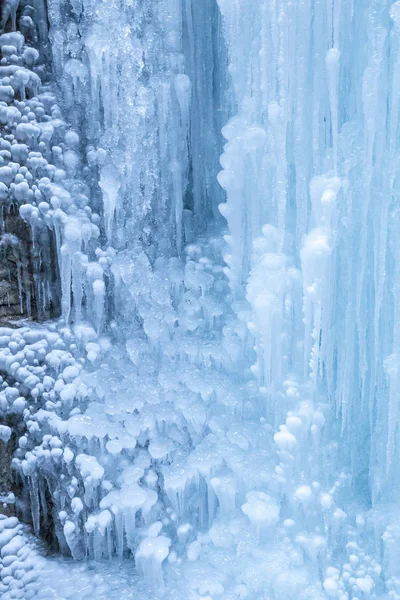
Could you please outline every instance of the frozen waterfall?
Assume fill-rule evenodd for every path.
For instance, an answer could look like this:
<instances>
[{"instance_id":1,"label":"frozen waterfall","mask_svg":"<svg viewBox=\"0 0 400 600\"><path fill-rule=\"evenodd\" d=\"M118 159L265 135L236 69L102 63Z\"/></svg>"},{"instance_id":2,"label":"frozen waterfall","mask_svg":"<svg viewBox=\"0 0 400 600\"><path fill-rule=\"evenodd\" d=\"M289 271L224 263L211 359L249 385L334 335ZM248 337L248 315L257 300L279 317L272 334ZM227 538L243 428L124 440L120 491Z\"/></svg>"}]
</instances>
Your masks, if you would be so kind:
<instances>
[{"instance_id":1,"label":"frozen waterfall","mask_svg":"<svg viewBox=\"0 0 400 600\"><path fill-rule=\"evenodd\" d=\"M400 0L2 0L0 12L0 597L10 599L107 600L400 600Z\"/></svg>"}]
</instances>

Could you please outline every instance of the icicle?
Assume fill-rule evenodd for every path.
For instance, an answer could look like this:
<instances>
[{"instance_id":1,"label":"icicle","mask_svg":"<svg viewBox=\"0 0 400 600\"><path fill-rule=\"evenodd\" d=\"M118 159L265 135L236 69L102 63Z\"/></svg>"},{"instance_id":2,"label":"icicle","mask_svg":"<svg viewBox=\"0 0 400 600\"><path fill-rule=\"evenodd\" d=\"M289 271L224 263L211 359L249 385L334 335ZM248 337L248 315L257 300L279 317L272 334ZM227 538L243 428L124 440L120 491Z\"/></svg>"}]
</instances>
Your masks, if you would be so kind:
<instances>
[{"instance_id":1,"label":"icicle","mask_svg":"<svg viewBox=\"0 0 400 600\"><path fill-rule=\"evenodd\" d=\"M116 210L118 193L121 185L118 176L116 168L111 165L102 166L99 185L103 193L103 200L106 228L106 232L108 243L111 244L112 238L112 232L115 210Z\"/></svg>"},{"instance_id":2,"label":"icicle","mask_svg":"<svg viewBox=\"0 0 400 600\"><path fill-rule=\"evenodd\" d=\"M173 193L175 212L176 240L176 246L179 254L182 247L182 219L183 201L182 178L182 173L180 163L176 161L170 164L170 169L172 174L173 188Z\"/></svg>"},{"instance_id":3,"label":"icicle","mask_svg":"<svg viewBox=\"0 0 400 600\"><path fill-rule=\"evenodd\" d=\"M17 11L19 6L20 0L4 0L3 4L1 8L2 12L1 19L1 23L0 27L1 31L4 31L6 25L9 20L11 20L11 27L12 31L16 31L16 21Z\"/></svg>"},{"instance_id":4,"label":"icicle","mask_svg":"<svg viewBox=\"0 0 400 600\"><path fill-rule=\"evenodd\" d=\"M33 529L36 536L39 536L40 532L40 512L39 493L37 477L37 474L33 474L33 475L29 477L29 484L30 500Z\"/></svg>"},{"instance_id":5,"label":"icicle","mask_svg":"<svg viewBox=\"0 0 400 600\"><path fill-rule=\"evenodd\" d=\"M336 175L338 171L338 101L339 79L340 53L337 48L331 48L326 55L326 65L328 77L329 96L331 115L333 147L333 155L334 171Z\"/></svg>"}]
</instances>

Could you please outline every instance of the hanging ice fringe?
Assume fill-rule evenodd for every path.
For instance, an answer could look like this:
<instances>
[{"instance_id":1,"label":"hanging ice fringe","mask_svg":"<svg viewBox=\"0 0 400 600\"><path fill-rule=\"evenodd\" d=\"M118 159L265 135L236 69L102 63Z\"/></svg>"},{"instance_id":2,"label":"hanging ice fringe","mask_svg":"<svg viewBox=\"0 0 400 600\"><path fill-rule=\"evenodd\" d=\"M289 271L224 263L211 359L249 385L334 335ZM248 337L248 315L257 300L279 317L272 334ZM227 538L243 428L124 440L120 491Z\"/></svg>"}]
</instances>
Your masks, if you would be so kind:
<instances>
[{"instance_id":1,"label":"hanging ice fringe","mask_svg":"<svg viewBox=\"0 0 400 600\"><path fill-rule=\"evenodd\" d=\"M235 600L400 599L399 548L400 290L399 191L400 1L278 0L34 0L1 2L0 127L0 319L15 319L0 329L0 450L8 459L5 481L12 486L11 467L18 475L22 490L0 488L0 566L2 598L55 598ZM45 561L12 510L58 551L77 562ZM82 560L90 559L94 573L83 570Z\"/></svg>"}]
</instances>

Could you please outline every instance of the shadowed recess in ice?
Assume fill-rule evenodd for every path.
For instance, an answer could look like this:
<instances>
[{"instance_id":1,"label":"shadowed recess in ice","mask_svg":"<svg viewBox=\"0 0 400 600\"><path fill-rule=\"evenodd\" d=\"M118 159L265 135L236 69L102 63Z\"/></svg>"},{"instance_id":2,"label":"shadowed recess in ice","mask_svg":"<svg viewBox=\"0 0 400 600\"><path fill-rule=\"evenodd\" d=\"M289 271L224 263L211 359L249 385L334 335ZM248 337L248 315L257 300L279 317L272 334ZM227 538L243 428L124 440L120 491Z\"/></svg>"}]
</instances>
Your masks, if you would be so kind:
<instances>
[{"instance_id":1,"label":"shadowed recess in ice","mask_svg":"<svg viewBox=\"0 0 400 600\"><path fill-rule=\"evenodd\" d=\"M399 453L400 385L400 198L399 194L400 0L342 0L6 0L2 3L0 85L0 204L2 212L0 247L11 273L1 271L0 294L5 315L60 319L0 328L0 448L14 446L12 465L18 487L1 491L1 501L31 523L36 539L11 515L0 520L1 592L4 598L88 598L152 600L349 600L400 599ZM44 560L38 536L46 539L54 555ZM23 244L21 231L29 232L29 244Z\"/></svg>"}]
</instances>

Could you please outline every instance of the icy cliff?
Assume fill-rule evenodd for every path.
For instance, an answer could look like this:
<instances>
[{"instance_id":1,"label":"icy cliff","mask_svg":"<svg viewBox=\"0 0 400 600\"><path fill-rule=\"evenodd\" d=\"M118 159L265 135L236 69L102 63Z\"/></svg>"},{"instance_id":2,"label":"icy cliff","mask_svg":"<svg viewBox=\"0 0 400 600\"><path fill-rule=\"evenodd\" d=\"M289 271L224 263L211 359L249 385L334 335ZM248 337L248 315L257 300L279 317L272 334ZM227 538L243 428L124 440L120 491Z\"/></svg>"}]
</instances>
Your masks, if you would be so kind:
<instances>
[{"instance_id":1,"label":"icy cliff","mask_svg":"<svg viewBox=\"0 0 400 600\"><path fill-rule=\"evenodd\" d=\"M13 457L14 489L0 489L3 501L58 553L102 572L101 578L73 566L77 586L67 582L61 559L58 563L59 583L49 581L49 565L34 566L39 549L12 515L0 520L1 591L5 598L110 598L217 600L400 599L399 544L400 277L399 198L400 3L383 0L69 0L5 0L2 4L0 115L0 163L1 245L4 256L0 295L3 316L29 316L46 322L25 321L0 329L0 451Z\"/></svg>"}]
</instances>

